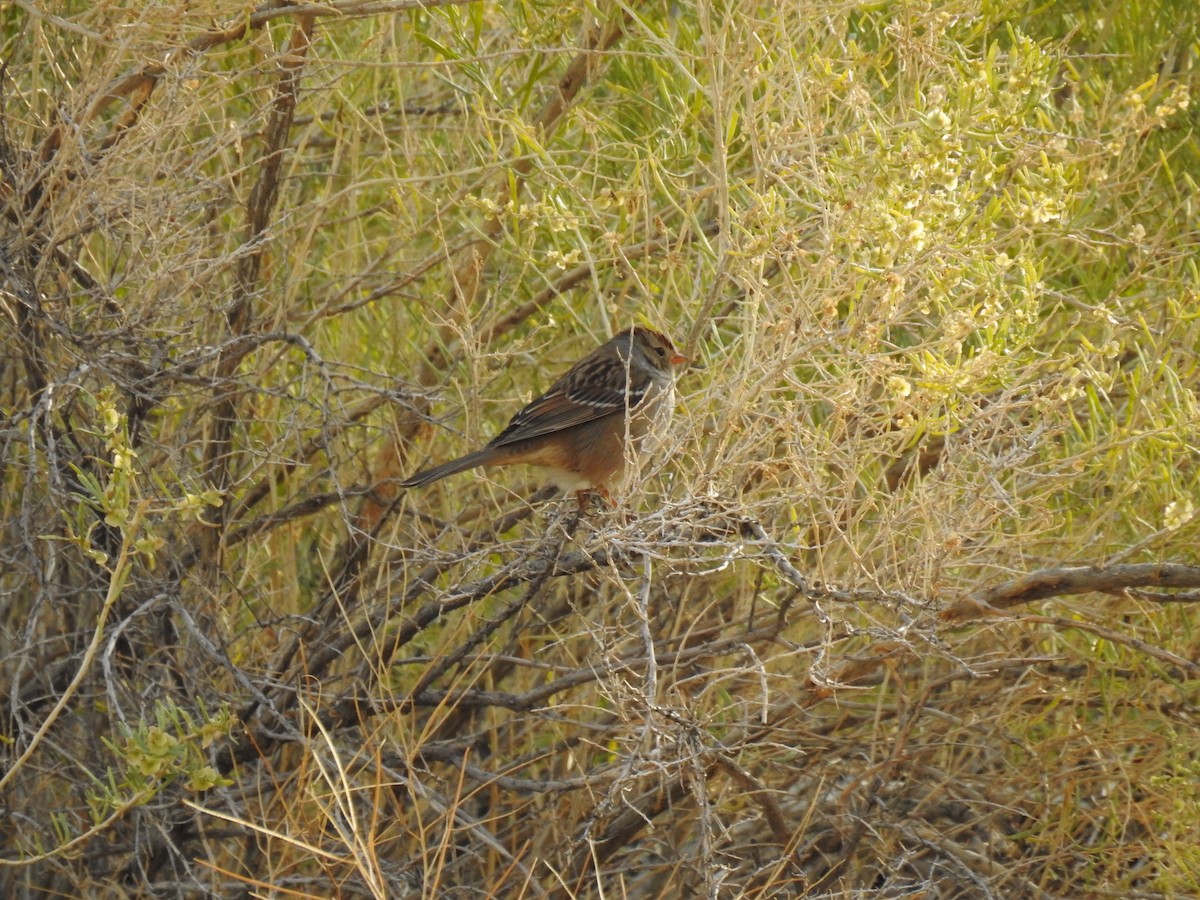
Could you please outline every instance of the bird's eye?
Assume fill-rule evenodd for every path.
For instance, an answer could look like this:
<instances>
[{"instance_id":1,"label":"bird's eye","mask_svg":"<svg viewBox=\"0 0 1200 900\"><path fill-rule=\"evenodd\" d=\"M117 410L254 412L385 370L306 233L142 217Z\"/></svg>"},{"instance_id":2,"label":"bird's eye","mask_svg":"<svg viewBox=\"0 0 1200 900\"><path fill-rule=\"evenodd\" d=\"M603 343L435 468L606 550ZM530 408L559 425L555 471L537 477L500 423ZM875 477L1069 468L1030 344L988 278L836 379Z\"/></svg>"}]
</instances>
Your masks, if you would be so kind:
<instances>
[{"instance_id":1,"label":"bird's eye","mask_svg":"<svg viewBox=\"0 0 1200 900\"><path fill-rule=\"evenodd\" d=\"M658 346L654 348L654 349L657 354L660 358L665 358L665 350L662 346Z\"/></svg>"}]
</instances>

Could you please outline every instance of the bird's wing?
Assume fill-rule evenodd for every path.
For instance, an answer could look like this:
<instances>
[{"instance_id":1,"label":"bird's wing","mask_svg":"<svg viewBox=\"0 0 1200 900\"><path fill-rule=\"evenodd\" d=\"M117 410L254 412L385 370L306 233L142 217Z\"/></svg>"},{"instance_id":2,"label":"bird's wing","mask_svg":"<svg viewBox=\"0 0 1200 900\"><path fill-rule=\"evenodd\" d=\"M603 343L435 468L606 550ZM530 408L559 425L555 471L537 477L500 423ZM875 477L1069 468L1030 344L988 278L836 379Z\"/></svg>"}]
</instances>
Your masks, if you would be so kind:
<instances>
[{"instance_id":1,"label":"bird's wing","mask_svg":"<svg viewBox=\"0 0 1200 900\"><path fill-rule=\"evenodd\" d=\"M490 442L491 447L503 446L552 433L583 424L636 407L645 397L650 383L638 383L637 372L629 372L622 360L610 357L584 360L564 375L546 393L532 401L515 415L503 431Z\"/></svg>"}]
</instances>

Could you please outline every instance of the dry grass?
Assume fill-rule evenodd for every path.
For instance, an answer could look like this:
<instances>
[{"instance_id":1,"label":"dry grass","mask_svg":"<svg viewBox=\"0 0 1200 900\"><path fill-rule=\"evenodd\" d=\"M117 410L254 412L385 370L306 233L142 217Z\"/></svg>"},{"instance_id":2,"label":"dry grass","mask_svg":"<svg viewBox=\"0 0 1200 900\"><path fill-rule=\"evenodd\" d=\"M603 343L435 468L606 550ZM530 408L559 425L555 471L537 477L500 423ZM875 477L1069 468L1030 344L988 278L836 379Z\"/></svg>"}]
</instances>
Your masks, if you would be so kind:
<instances>
[{"instance_id":1,"label":"dry grass","mask_svg":"<svg viewBox=\"0 0 1200 900\"><path fill-rule=\"evenodd\" d=\"M186 9L112 1L0 10L4 103L0 150L0 461L1 887L5 896L620 897L1175 897L1200 891L1196 787L1197 410L1196 15L1189 2L1127 3L1104 20L1075 9L948 3L552 7L376 3ZM637 319L669 330L691 357L668 447L618 509L579 512L518 472L463 476L406 494L397 477L481 441L595 341Z\"/></svg>"}]
</instances>

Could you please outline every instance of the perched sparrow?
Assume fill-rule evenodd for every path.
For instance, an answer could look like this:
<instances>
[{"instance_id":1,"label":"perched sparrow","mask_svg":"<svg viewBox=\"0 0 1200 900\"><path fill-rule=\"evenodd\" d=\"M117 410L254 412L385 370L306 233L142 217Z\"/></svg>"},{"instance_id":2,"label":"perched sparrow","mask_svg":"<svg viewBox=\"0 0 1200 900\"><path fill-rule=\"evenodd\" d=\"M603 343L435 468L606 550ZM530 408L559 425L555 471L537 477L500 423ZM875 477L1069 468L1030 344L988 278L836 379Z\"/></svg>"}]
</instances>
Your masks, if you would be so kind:
<instances>
[{"instance_id":1,"label":"perched sparrow","mask_svg":"<svg viewBox=\"0 0 1200 900\"><path fill-rule=\"evenodd\" d=\"M674 366L687 362L665 335L639 325L621 332L583 358L553 384L549 390L519 411L500 434L479 450L414 475L400 484L404 487L417 487L478 466L501 466L521 463L545 468L559 488L581 492L594 488L607 496L607 486L622 481L627 454L638 451L649 433L664 430L674 403Z\"/></svg>"}]
</instances>

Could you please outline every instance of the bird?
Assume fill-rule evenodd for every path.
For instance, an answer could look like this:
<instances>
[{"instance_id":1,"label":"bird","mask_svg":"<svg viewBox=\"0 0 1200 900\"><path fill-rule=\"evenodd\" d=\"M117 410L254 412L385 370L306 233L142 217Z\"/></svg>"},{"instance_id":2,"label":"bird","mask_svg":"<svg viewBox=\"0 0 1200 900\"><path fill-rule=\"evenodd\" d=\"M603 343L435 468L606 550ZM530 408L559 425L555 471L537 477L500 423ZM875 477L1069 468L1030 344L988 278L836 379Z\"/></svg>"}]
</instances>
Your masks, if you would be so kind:
<instances>
[{"instance_id":1,"label":"bird","mask_svg":"<svg viewBox=\"0 0 1200 900\"><path fill-rule=\"evenodd\" d=\"M553 483L565 491L574 491L582 509L585 496L593 490L612 503L608 488L623 481L627 456L642 449L648 437L659 436L666 430L674 403L675 368L688 362L665 334L636 324L620 332L582 358L541 395L519 410L500 433L481 449L417 473L399 483L401 487L410 488L426 485L454 474L475 468L525 464L546 469Z\"/></svg>"}]
</instances>

